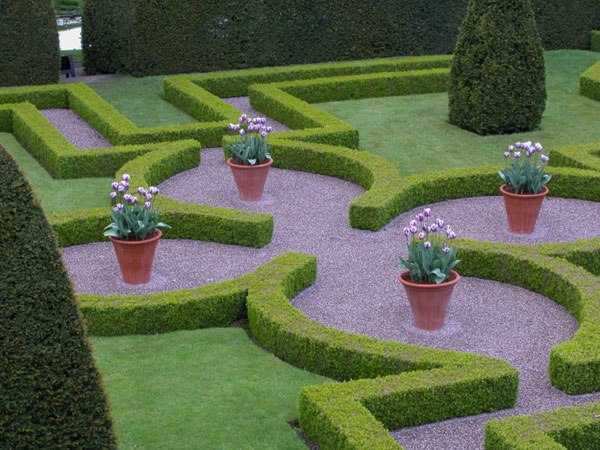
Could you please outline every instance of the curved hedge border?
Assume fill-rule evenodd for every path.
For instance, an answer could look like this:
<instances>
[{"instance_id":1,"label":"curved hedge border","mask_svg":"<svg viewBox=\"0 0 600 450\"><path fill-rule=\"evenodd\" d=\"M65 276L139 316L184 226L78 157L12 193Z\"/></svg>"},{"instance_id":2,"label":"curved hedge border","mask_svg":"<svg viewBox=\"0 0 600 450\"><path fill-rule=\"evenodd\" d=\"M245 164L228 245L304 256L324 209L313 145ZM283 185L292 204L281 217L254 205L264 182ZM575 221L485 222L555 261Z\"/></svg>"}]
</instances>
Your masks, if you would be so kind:
<instances>
[{"instance_id":1,"label":"curved hedge border","mask_svg":"<svg viewBox=\"0 0 600 450\"><path fill-rule=\"evenodd\" d=\"M583 72L580 76L580 94L594 100L600 100L600 61Z\"/></svg>"},{"instance_id":2,"label":"curved hedge border","mask_svg":"<svg viewBox=\"0 0 600 450\"><path fill-rule=\"evenodd\" d=\"M551 161L552 166L561 166L595 170L600 172L600 142L584 145L571 145L559 147L551 151L552 156Z\"/></svg>"},{"instance_id":3,"label":"curved hedge border","mask_svg":"<svg viewBox=\"0 0 600 450\"><path fill-rule=\"evenodd\" d=\"M485 450L526 449L562 450L571 449L591 449L600 447L600 401L579 406L555 409L557 410L525 416L518 416L488 421L485 428Z\"/></svg>"},{"instance_id":4,"label":"curved hedge border","mask_svg":"<svg viewBox=\"0 0 600 450\"><path fill-rule=\"evenodd\" d=\"M273 231L273 219L272 215L181 202L166 196L158 196L155 203L161 212L161 218L174 227L164 231L165 238L183 238L210 241L255 247L261 247L270 242ZM129 173L131 177L130 183L135 186L145 186L156 185L163 181L184 170L197 167L200 161L200 146L195 140L187 140L161 144L152 144L147 146L149 152L124 165L119 171L118 177L123 173ZM57 234L60 246L68 246L105 240L101 232L107 223L109 210L102 208L52 215L51 222Z\"/></svg>"},{"instance_id":5,"label":"curved hedge border","mask_svg":"<svg viewBox=\"0 0 600 450\"><path fill-rule=\"evenodd\" d=\"M222 326L243 316L245 303L252 333L261 345L290 364L347 382L302 389L300 400L300 419L303 430L324 449L332 448L347 449L400 448L386 430L511 407L516 399L518 379L516 371L507 363L480 356L426 348L350 334L321 325L307 318L289 303L289 299L314 282L316 275L316 259L308 254L288 253L276 258L253 272L231 281L189 290L141 296L80 296L81 309L94 333L105 334L149 333L204 326ZM550 356L550 373L553 384L569 393L600 391L600 294L595 277L567 261L570 256L567 244L533 246L525 248L515 245L460 240L461 274L515 284L549 297L561 304L579 321L580 327L573 339L554 346ZM594 254L600 252L600 239L574 242L575 254L581 249Z\"/></svg>"},{"instance_id":6,"label":"curved hedge border","mask_svg":"<svg viewBox=\"0 0 600 450\"><path fill-rule=\"evenodd\" d=\"M312 322L290 304L287 297L253 274L248 293L247 304L251 330L259 342L278 357L299 367L341 380L380 377L374 380L361 379L337 385L314 386L303 389L300 400L300 419L303 430L323 448L353 449L358 448L399 448L384 429L410 426L470 414L495 408L507 400L494 388L501 384L505 396L511 385L499 365L468 359L473 356L427 349L353 335ZM564 260L547 256L533 248L462 240L459 245L462 257L461 274L515 284L549 297L561 304L579 321L580 327L574 338L555 347L550 355L550 373L553 384L570 394L600 390L600 294L595 277ZM421 380L419 371L428 369L425 383ZM485 403L482 397L490 399L489 395L494 395L493 403ZM397 352L403 356L398 360L393 356ZM390 375L399 370L406 373Z\"/></svg>"}]
</instances>

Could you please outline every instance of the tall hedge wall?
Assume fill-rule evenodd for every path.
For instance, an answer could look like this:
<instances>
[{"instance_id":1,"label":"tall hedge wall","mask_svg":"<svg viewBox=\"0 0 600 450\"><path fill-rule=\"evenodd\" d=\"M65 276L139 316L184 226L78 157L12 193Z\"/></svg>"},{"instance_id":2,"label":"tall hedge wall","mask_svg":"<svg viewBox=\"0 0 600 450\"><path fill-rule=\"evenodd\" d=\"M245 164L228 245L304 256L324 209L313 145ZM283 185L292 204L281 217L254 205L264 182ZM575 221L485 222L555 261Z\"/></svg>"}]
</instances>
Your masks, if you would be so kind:
<instances>
[{"instance_id":1,"label":"tall hedge wall","mask_svg":"<svg viewBox=\"0 0 600 450\"><path fill-rule=\"evenodd\" d=\"M83 50L88 73L123 71L136 75L166 74L317 62L393 56L452 53L459 27L465 15L467 0L441 0L437 1L407 0L400 2L393 0L361 1L341 0L274 0L259 2L178 0L160 1L134 0L85 0L83 28ZM596 0L533 0L539 31L546 49L590 47L590 31L597 28L600 21L600 3ZM119 14L114 14L113 3L118 3Z\"/></svg>"},{"instance_id":2,"label":"tall hedge wall","mask_svg":"<svg viewBox=\"0 0 600 450\"><path fill-rule=\"evenodd\" d=\"M31 189L15 163L4 149L0 146L0 222L2 226L0 237L0 347L0 449L115 449L116 445L109 409L101 381L85 336L68 275L62 264L54 235L38 203L34 200Z\"/></svg>"},{"instance_id":3,"label":"tall hedge wall","mask_svg":"<svg viewBox=\"0 0 600 450\"><path fill-rule=\"evenodd\" d=\"M0 27L0 86L29 85L46 84L58 82L60 64L58 34L54 12L51 0L20 0L16 1L2 0L0 4L0 16L2 23Z\"/></svg>"}]
</instances>

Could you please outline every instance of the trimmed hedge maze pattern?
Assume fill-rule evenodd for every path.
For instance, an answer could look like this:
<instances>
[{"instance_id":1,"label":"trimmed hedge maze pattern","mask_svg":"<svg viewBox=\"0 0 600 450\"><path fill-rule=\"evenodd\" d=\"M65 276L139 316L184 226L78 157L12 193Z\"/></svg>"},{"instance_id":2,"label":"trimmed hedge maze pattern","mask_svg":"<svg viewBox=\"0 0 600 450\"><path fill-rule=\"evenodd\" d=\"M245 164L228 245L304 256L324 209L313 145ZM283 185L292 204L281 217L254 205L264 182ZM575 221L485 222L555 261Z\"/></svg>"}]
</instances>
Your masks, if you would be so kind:
<instances>
[{"instance_id":1,"label":"trimmed hedge maze pattern","mask_svg":"<svg viewBox=\"0 0 600 450\"><path fill-rule=\"evenodd\" d=\"M135 185L156 184L199 163L200 147L215 146L232 137L224 136L227 123L240 113L219 98L249 95L253 107L293 128L271 136L276 167L313 172L353 181L368 190L349 205L349 223L356 228L378 230L403 211L434 201L477 195L496 195L498 184L496 168L461 169L404 178L384 159L358 150L358 131L340 120L311 106L309 102L445 91L450 57L441 56L285 67L169 77L164 81L165 97L200 121L195 124L139 129L84 85L76 85L0 90L0 129L12 132L54 176L75 176L94 167L104 167L107 174L129 172ZM349 334L313 322L289 304L289 299L316 280L316 260L309 255L288 252L251 273L230 281L187 290L139 296L79 296L79 306L92 334L107 335L166 332L174 330L227 325L247 315L252 333L261 345L291 364L344 381L337 384L304 388L300 398L301 428L323 448L366 449L399 447L386 430L511 407L517 398L518 374L508 363L482 356L424 348ZM600 273L600 238L565 244L545 244L525 247L461 240L462 275L515 284L548 297L564 306L580 323L575 337L552 348L549 371L552 384L570 394L600 391L600 294L597 277ZM260 247L270 242L273 228L272 216L178 202L164 195L158 207L175 229L166 231L165 238L191 238ZM553 196L600 201L600 143L583 147L567 146L552 151ZM78 152L38 113L37 108L70 107L105 135L116 148ZM100 241L107 210L96 209L51 217L61 246ZM594 434L583 416L563 428L578 427L577 440L594 443ZM498 446L506 427L490 426L489 449Z\"/></svg>"}]
</instances>

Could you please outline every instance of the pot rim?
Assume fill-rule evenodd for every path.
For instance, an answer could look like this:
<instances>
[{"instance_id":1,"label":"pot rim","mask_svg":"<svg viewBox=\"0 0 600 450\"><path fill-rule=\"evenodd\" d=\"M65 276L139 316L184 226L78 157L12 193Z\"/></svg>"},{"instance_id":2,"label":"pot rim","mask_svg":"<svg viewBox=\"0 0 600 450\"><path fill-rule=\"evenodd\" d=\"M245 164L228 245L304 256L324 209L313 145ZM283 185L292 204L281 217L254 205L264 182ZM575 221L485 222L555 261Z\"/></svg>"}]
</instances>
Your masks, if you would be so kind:
<instances>
[{"instance_id":1,"label":"pot rim","mask_svg":"<svg viewBox=\"0 0 600 450\"><path fill-rule=\"evenodd\" d=\"M155 228L155 236L142 240L128 240L118 239L112 236L108 236L109 240L114 243L121 245L134 245L144 244L158 240L162 237L162 232L159 228Z\"/></svg>"},{"instance_id":2,"label":"pot rim","mask_svg":"<svg viewBox=\"0 0 600 450\"><path fill-rule=\"evenodd\" d=\"M549 191L549 189L547 186L543 186L541 191L536 194L518 194L511 192L507 190L506 189L507 184L504 184L500 186L500 190L502 194L507 196L519 198L531 198L542 197L548 195Z\"/></svg>"},{"instance_id":3,"label":"pot rim","mask_svg":"<svg viewBox=\"0 0 600 450\"><path fill-rule=\"evenodd\" d=\"M271 166L273 162L272 158L269 159L265 162L261 164L249 165L237 164L232 161L232 158L228 158L226 161L229 166L233 168L244 170L246 170L256 168L261 168Z\"/></svg>"},{"instance_id":4,"label":"pot rim","mask_svg":"<svg viewBox=\"0 0 600 450\"><path fill-rule=\"evenodd\" d=\"M410 287L415 287L421 289L434 289L442 287L452 286L456 284L461 278L460 274L454 270L450 270L451 278L443 282L438 284L420 283L415 283L403 278L411 272L409 270L405 270L399 274L396 278L404 285Z\"/></svg>"}]
</instances>

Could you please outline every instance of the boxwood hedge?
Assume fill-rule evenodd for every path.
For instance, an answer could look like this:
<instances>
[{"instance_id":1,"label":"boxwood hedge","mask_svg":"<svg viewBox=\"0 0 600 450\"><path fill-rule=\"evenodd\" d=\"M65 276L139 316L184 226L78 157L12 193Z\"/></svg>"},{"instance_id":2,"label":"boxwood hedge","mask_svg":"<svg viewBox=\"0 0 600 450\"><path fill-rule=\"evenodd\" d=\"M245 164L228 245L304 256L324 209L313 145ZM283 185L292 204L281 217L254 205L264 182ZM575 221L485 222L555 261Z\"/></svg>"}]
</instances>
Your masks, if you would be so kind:
<instances>
[{"instance_id":1,"label":"boxwood hedge","mask_svg":"<svg viewBox=\"0 0 600 450\"><path fill-rule=\"evenodd\" d=\"M100 375L95 365L75 301L68 274L62 264L54 235L25 178L4 148L0 147L0 219L3 231L0 240L0 331L0 440L2 448L109 449L117 448L108 404Z\"/></svg>"},{"instance_id":2,"label":"boxwood hedge","mask_svg":"<svg viewBox=\"0 0 600 450\"><path fill-rule=\"evenodd\" d=\"M542 449L548 450L585 449L600 448L600 402L594 402L584 405L558 409L548 412L533 414L529 416L519 416L487 421L485 429L485 450L519 449L526 450Z\"/></svg>"},{"instance_id":3,"label":"boxwood hedge","mask_svg":"<svg viewBox=\"0 0 600 450\"><path fill-rule=\"evenodd\" d=\"M156 200L155 205L161 210L161 219L170 224L173 228L164 231L164 238L179 238L196 239L256 247L261 247L270 242L273 231L273 219L272 215L180 202L162 194ZM122 173L130 173L132 186L146 186L155 185L186 169L197 167L200 160L200 149L198 143L193 140L171 142L167 145L152 144L148 146L148 152L122 166L114 177L119 178ZM61 247L105 240L101 232L109 218L109 211L102 208L77 212L72 212L54 215L50 220L57 234Z\"/></svg>"},{"instance_id":4,"label":"boxwood hedge","mask_svg":"<svg viewBox=\"0 0 600 450\"><path fill-rule=\"evenodd\" d=\"M580 94L589 98L600 101L600 61L589 68L580 75Z\"/></svg>"}]
</instances>

